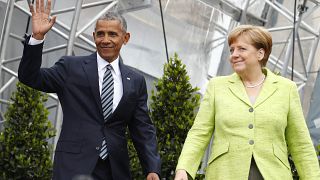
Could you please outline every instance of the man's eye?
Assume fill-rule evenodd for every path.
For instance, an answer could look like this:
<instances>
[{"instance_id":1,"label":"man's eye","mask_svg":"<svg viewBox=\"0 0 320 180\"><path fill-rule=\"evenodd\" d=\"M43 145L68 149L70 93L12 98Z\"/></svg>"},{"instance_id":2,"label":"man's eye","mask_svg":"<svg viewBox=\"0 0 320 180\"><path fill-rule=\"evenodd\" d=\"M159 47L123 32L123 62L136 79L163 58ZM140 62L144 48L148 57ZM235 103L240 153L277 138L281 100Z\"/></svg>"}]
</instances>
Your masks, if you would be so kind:
<instances>
[{"instance_id":1,"label":"man's eye","mask_svg":"<svg viewBox=\"0 0 320 180\"><path fill-rule=\"evenodd\" d=\"M114 37L118 35L115 33L109 33L109 36Z\"/></svg>"},{"instance_id":2,"label":"man's eye","mask_svg":"<svg viewBox=\"0 0 320 180\"><path fill-rule=\"evenodd\" d=\"M98 31L97 36L100 37L104 36L104 34L100 32L100 34Z\"/></svg>"}]
</instances>

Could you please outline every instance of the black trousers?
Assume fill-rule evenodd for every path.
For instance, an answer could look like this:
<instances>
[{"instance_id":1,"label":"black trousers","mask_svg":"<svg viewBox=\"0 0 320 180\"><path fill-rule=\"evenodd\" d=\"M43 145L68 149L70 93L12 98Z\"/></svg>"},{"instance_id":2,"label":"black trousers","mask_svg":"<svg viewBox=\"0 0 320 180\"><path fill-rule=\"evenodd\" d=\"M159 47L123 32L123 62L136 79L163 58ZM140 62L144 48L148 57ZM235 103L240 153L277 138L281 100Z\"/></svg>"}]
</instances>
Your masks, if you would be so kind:
<instances>
[{"instance_id":1,"label":"black trousers","mask_svg":"<svg viewBox=\"0 0 320 180\"><path fill-rule=\"evenodd\" d=\"M262 180L264 179L261 174L257 166L253 156L252 156L250 169L249 174L248 180Z\"/></svg>"},{"instance_id":2,"label":"black trousers","mask_svg":"<svg viewBox=\"0 0 320 180\"><path fill-rule=\"evenodd\" d=\"M99 158L95 168L92 174L93 179L96 180L113 180L111 170L110 162L108 156L106 160L101 160L103 159Z\"/></svg>"}]
</instances>

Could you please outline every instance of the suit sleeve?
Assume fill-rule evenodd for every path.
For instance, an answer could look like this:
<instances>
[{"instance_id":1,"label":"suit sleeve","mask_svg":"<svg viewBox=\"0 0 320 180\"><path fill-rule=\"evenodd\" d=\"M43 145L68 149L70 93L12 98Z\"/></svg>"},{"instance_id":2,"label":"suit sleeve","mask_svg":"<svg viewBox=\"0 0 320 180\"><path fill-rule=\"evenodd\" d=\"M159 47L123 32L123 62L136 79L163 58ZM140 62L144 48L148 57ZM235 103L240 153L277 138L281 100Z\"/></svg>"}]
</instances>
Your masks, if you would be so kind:
<instances>
[{"instance_id":1,"label":"suit sleeve","mask_svg":"<svg viewBox=\"0 0 320 180\"><path fill-rule=\"evenodd\" d=\"M296 85L294 83L291 88L290 97L290 107L287 119L286 138L287 143L290 155L291 154L299 175L302 180L306 179L309 180L320 180L320 175L319 164L316 155L309 133L308 128L307 128L303 114L299 96Z\"/></svg>"},{"instance_id":2,"label":"suit sleeve","mask_svg":"<svg viewBox=\"0 0 320 180\"><path fill-rule=\"evenodd\" d=\"M194 123L192 127L189 131L183 147L182 151L180 155L176 169L183 169L187 171L190 176L194 179L204 153L206 148L208 145L213 133L215 120L214 119L215 112L214 103L214 80L211 80L208 85L206 92L200 105L200 108L196 117Z\"/></svg>"},{"instance_id":3,"label":"suit sleeve","mask_svg":"<svg viewBox=\"0 0 320 180\"><path fill-rule=\"evenodd\" d=\"M147 92L145 79L141 76L139 91L136 108L135 109L132 119L128 125L131 137L138 154L141 164L146 175L151 172L154 172L160 175L160 156L157 148L156 131L154 126L149 117L148 112L147 101L148 97Z\"/></svg>"},{"instance_id":4,"label":"suit sleeve","mask_svg":"<svg viewBox=\"0 0 320 180\"><path fill-rule=\"evenodd\" d=\"M67 76L67 66L63 58L56 62L55 65L50 68L41 68L42 58L43 43L36 45L29 45L28 43L30 36L26 38L24 46L23 55L20 64L19 63L18 76L19 80L26 85L38 90L51 93L56 93L64 87L64 83Z\"/></svg>"}]
</instances>

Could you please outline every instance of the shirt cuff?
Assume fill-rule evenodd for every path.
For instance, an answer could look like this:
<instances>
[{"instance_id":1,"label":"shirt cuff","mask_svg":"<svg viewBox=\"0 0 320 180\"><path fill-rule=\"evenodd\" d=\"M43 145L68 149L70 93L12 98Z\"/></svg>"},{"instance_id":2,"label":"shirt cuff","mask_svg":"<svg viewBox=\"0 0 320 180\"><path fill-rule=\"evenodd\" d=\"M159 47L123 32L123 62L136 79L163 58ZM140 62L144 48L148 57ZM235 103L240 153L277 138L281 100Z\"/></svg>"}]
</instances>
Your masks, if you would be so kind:
<instances>
[{"instance_id":1,"label":"shirt cuff","mask_svg":"<svg viewBox=\"0 0 320 180\"><path fill-rule=\"evenodd\" d=\"M44 42L44 38L43 40L38 40L34 38L31 36L29 41L28 44L31 45L36 45L40 44Z\"/></svg>"}]
</instances>

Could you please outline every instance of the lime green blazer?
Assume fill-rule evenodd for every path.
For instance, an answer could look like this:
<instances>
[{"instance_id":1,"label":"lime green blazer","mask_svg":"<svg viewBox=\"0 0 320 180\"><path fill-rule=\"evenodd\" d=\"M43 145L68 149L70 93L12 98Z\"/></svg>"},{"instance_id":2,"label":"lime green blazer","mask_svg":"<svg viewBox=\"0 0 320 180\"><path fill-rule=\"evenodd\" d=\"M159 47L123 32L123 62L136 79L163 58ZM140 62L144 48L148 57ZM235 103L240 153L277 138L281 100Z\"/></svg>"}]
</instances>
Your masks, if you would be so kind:
<instances>
[{"instance_id":1,"label":"lime green blazer","mask_svg":"<svg viewBox=\"0 0 320 180\"><path fill-rule=\"evenodd\" d=\"M213 134L212 151L207 165L206 174L206 180L247 180L252 156L253 156L261 173L266 180L277 180L275 179L287 180L292 179L290 167L288 160L288 152L292 155L301 180L320 180L320 172L319 165L313 145L305 122L297 89L295 83L285 78L276 75L267 69L263 69L266 78L261 91L257 98L255 103L251 104L241 80L239 76L235 73L229 76L219 77L213 78L209 83L194 123L188 134L178 162L177 169L184 169L194 178L199 166L200 162Z\"/></svg>"}]
</instances>

